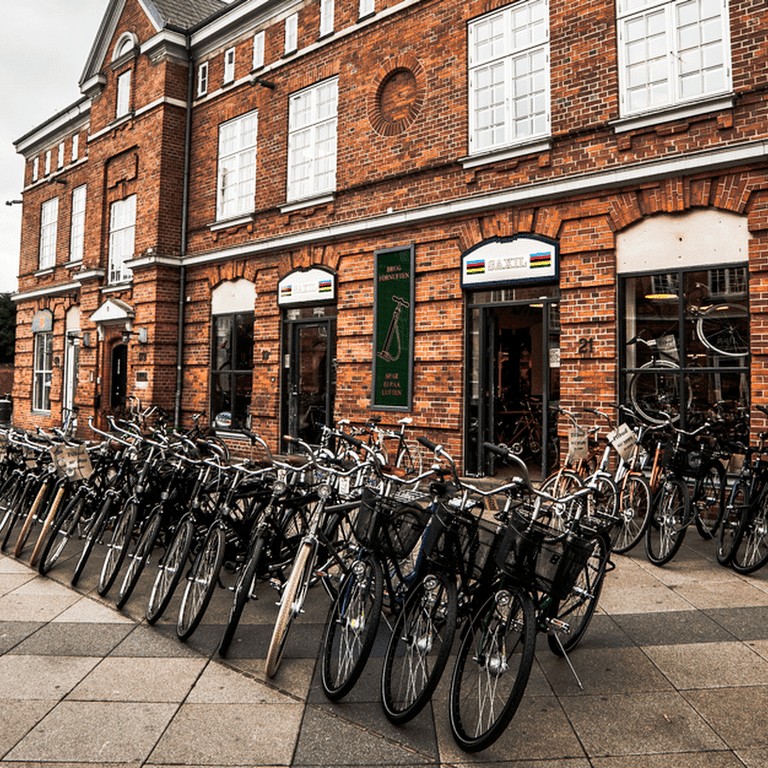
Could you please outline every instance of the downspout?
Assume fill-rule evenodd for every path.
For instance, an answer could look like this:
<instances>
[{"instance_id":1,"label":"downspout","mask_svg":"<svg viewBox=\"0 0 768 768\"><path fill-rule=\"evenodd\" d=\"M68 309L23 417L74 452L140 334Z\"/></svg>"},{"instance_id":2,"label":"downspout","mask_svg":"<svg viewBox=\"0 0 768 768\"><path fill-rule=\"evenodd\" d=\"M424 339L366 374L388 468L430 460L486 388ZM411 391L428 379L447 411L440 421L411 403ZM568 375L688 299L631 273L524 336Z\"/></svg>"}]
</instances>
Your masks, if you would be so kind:
<instances>
[{"instance_id":1,"label":"downspout","mask_svg":"<svg viewBox=\"0 0 768 768\"><path fill-rule=\"evenodd\" d=\"M185 31L188 62L188 81L185 132L181 234L180 255L181 259L179 291L177 355L176 366L176 379L174 413L174 427L179 430L181 423L181 402L183 386L183 367L184 335L186 292L186 268L183 261L186 255L188 238L187 234L189 206L189 191L191 140L192 110L194 87L194 69L191 50L191 31Z\"/></svg>"}]
</instances>

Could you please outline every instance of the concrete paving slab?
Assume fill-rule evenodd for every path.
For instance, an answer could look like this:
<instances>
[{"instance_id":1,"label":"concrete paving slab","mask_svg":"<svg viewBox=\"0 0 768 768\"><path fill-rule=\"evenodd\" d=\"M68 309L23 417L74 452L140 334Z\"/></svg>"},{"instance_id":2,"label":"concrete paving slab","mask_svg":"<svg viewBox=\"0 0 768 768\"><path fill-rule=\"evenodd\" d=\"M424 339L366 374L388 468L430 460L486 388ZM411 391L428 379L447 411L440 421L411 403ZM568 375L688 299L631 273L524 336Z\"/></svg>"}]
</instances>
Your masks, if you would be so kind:
<instances>
[{"instance_id":1,"label":"concrete paving slab","mask_svg":"<svg viewBox=\"0 0 768 768\"><path fill-rule=\"evenodd\" d=\"M53 621L65 623L92 623L97 622L106 624L111 623L133 626L134 622L116 611L112 605L99 603L96 599L83 598L56 617Z\"/></svg>"},{"instance_id":2,"label":"concrete paving slab","mask_svg":"<svg viewBox=\"0 0 768 768\"><path fill-rule=\"evenodd\" d=\"M97 657L38 656L10 654L0 657L0 700L8 701L45 700L57 700L64 697L101 661Z\"/></svg>"},{"instance_id":3,"label":"concrete paving slab","mask_svg":"<svg viewBox=\"0 0 768 768\"><path fill-rule=\"evenodd\" d=\"M675 592L681 597L689 602L697 609L702 610L717 608L727 608L737 605L742 607L749 606L768 606L768 591L761 590L748 583L733 580L725 582L699 582L679 585L675 587Z\"/></svg>"},{"instance_id":4,"label":"concrete paving slab","mask_svg":"<svg viewBox=\"0 0 768 768\"><path fill-rule=\"evenodd\" d=\"M768 749L761 749L741 749L736 751L736 754L746 768L768 768Z\"/></svg>"},{"instance_id":5,"label":"concrete paving slab","mask_svg":"<svg viewBox=\"0 0 768 768\"><path fill-rule=\"evenodd\" d=\"M750 606L748 607L735 607L708 609L702 613L724 628L736 638L743 641L763 639L768 640L768 606Z\"/></svg>"},{"instance_id":6,"label":"concrete paving slab","mask_svg":"<svg viewBox=\"0 0 768 768\"><path fill-rule=\"evenodd\" d=\"M9 751L39 723L58 702L54 700L31 700L25 701L14 700L10 701L0 701L0 741L0 758Z\"/></svg>"},{"instance_id":7,"label":"concrete paving slab","mask_svg":"<svg viewBox=\"0 0 768 768\"><path fill-rule=\"evenodd\" d=\"M66 623L49 623L44 625L13 649L10 653L28 655L81 656L93 656L102 657L110 653L133 629L133 625Z\"/></svg>"},{"instance_id":8,"label":"concrete paving slab","mask_svg":"<svg viewBox=\"0 0 768 768\"><path fill-rule=\"evenodd\" d=\"M75 592L55 597L30 594L22 595L17 590L0 598L0 622L24 621L29 622L45 622L50 621L82 598Z\"/></svg>"},{"instance_id":9,"label":"concrete paving slab","mask_svg":"<svg viewBox=\"0 0 768 768\"><path fill-rule=\"evenodd\" d=\"M642 613L618 615L614 618L616 623L637 645L646 646L671 644L685 639L689 642L726 642L734 640L735 636L714 619L699 611L686 610L647 614Z\"/></svg>"},{"instance_id":10,"label":"concrete paving slab","mask_svg":"<svg viewBox=\"0 0 768 768\"><path fill-rule=\"evenodd\" d=\"M7 653L23 642L45 624L37 622L0 621L0 655Z\"/></svg>"},{"instance_id":11,"label":"concrete paving slab","mask_svg":"<svg viewBox=\"0 0 768 768\"><path fill-rule=\"evenodd\" d=\"M592 760L592 768L743 768L743 763L736 755L729 751L709 752L690 754L677 753L660 755L637 755L621 757L596 758Z\"/></svg>"},{"instance_id":12,"label":"concrete paving slab","mask_svg":"<svg viewBox=\"0 0 768 768\"><path fill-rule=\"evenodd\" d=\"M277 704L286 702L286 694L279 691L275 688L260 681L217 663L209 663L197 680L186 701L191 704Z\"/></svg>"},{"instance_id":13,"label":"concrete paving slab","mask_svg":"<svg viewBox=\"0 0 768 768\"><path fill-rule=\"evenodd\" d=\"M124 640L115 647L110 655L115 656L138 657L161 657L165 658L170 656L183 657L195 657L199 655L192 649L177 640L175 633L167 633L146 625L135 626Z\"/></svg>"},{"instance_id":14,"label":"concrete paving slab","mask_svg":"<svg viewBox=\"0 0 768 768\"><path fill-rule=\"evenodd\" d=\"M18 573L0 573L0 597L15 591L35 577L31 574L22 572Z\"/></svg>"}]
</instances>

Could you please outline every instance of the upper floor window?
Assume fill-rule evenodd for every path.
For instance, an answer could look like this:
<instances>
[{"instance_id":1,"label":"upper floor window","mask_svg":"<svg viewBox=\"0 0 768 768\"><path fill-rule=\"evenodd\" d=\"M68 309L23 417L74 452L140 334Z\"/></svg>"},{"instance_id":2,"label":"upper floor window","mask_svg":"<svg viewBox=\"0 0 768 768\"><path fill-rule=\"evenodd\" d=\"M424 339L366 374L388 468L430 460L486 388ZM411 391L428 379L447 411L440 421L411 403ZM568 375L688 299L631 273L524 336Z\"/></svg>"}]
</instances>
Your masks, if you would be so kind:
<instances>
[{"instance_id":1,"label":"upper floor window","mask_svg":"<svg viewBox=\"0 0 768 768\"><path fill-rule=\"evenodd\" d=\"M471 153L480 153L550 135L549 20L548 0L527 0L492 12L470 22L468 26L469 56L469 145Z\"/></svg>"},{"instance_id":2,"label":"upper floor window","mask_svg":"<svg viewBox=\"0 0 768 768\"><path fill-rule=\"evenodd\" d=\"M61 142L58 147L57 165L57 169L63 168L64 164L65 152L65 146L64 142Z\"/></svg>"},{"instance_id":3,"label":"upper floor window","mask_svg":"<svg viewBox=\"0 0 768 768\"><path fill-rule=\"evenodd\" d=\"M208 62L203 62L198 66L197 87L197 95L202 96L206 95L208 91L208 84L209 66Z\"/></svg>"},{"instance_id":4,"label":"upper floor window","mask_svg":"<svg viewBox=\"0 0 768 768\"><path fill-rule=\"evenodd\" d=\"M38 180L39 176L39 157L35 157L33 161L32 176L32 181L34 182Z\"/></svg>"},{"instance_id":5,"label":"upper floor window","mask_svg":"<svg viewBox=\"0 0 768 768\"><path fill-rule=\"evenodd\" d=\"M694 100L728 92L731 86L728 0L617 0L621 102L623 114L633 114L685 103Z\"/></svg>"},{"instance_id":6,"label":"upper floor window","mask_svg":"<svg viewBox=\"0 0 768 768\"><path fill-rule=\"evenodd\" d=\"M334 0L320 0L320 25L319 34L321 37L332 33L334 26Z\"/></svg>"},{"instance_id":7,"label":"upper floor window","mask_svg":"<svg viewBox=\"0 0 768 768\"><path fill-rule=\"evenodd\" d=\"M289 102L288 171L288 199L293 200L306 198L333 191L336 183L337 121L338 78L332 78L292 95Z\"/></svg>"},{"instance_id":8,"label":"upper floor window","mask_svg":"<svg viewBox=\"0 0 768 768\"><path fill-rule=\"evenodd\" d=\"M47 150L45 154L45 159L44 172L47 177L51 172L51 150Z\"/></svg>"},{"instance_id":9,"label":"upper floor window","mask_svg":"<svg viewBox=\"0 0 768 768\"><path fill-rule=\"evenodd\" d=\"M53 198L44 202L41 207L40 245L39 250L39 269L47 269L55 266L57 232L58 218L58 198Z\"/></svg>"},{"instance_id":10,"label":"upper floor window","mask_svg":"<svg viewBox=\"0 0 768 768\"><path fill-rule=\"evenodd\" d=\"M53 332L36 332L34 336L33 369L33 401L32 406L34 411L43 411L47 412L51 410L51 400L50 396L53 367Z\"/></svg>"},{"instance_id":11,"label":"upper floor window","mask_svg":"<svg viewBox=\"0 0 768 768\"><path fill-rule=\"evenodd\" d=\"M119 118L129 113L130 109L131 74L131 70L129 69L117 76L116 118Z\"/></svg>"},{"instance_id":12,"label":"upper floor window","mask_svg":"<svg viewBox=\"0 0 768 768\"><path fill-rule=\"evenodd\" d=\"M263 30L256 33L253 40L253 69L258 69L264 66L265 58L265 33Z\"/></svg>"},{"instance_id":13,"label":"upper floor window","mask_svg":"<svg viewBox=\"0 0 768 768\"><path fill-rule=\"evenodd\" d=\"M298 46L298 14L295 13L286 18L285 23L285 46L284 51L286 55L297 50Z\"/></svg>"},{"instance_id":14,"label":"upper floor window","mask_svg":"<svg viewBox=\"0 0 768 768\"><path fill-rule=\"evenodd\" d=\"M255 110L240 117L222 124L219 129L218 181L217 190L217 219L227 219L253 211L255 198L258 112Z\"/></svg>"},{"instance_id":15,"label":"upper floor window","mask_svg":"<svg viewBox=\"0 0 768 768\"><path fill-rule=\"evenodd\" d=\"M224 72L223 81L225 84L233 82L235 78L235 57L236 49L233 47L226 50L224 56Z\"/></svg>"},{"instance_id":16,"label":"upper floor window","mask_svg":"<svg viewBox=\"0 0 768 768\"><path fill-rule=\"evenodd\" d=\"M359 18L362 18L371 15L375 13L375 0L359 0Z\"/></svg>"},{"instance_id":17,"label":"upper floor window","mask_svg":"<svg viewBox=\"0 0 768 768\"><path fill-rule=\"evenodd\" d=\"M83 185L73 190L72 195L72 200L70 242L70 252L69 257L72 262L82 261L84 250L86 187L87 186Z\"/></svg>"},{"instance_id":18,"label":"upper floor window","mask_svg":"<svg viewBox=\"0 0 768 768\"><path fill-rule=\"evenodd\" d=\"M72 138L71 157L71 161L73 162L77 160L79 156L79 134L74 134Z\"/></svg>"},{"instance_id":19,"label":"upper floor window","mask_svg":"<svg viewBox=\"0 0 768 768\"><path fill-rule=\"evenodd\" d=\"M110 214L109 245L109 273L108 280L111 284L126 282L131 278L132 272L129 267L125 266L125 262L133 258L135 238L136 208L136 195L132 195L124 199L112 203Z\"/></svg>"}]
</instances>

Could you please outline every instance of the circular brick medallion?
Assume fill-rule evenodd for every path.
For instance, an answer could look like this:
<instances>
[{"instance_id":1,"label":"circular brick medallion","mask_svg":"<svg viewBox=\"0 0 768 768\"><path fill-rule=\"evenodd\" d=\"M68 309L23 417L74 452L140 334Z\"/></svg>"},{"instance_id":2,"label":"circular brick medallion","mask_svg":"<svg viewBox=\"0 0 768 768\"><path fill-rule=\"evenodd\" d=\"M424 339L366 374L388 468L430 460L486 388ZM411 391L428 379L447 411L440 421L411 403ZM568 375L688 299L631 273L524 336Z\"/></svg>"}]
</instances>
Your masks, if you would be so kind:
<instances>
[{"instance_id":1,"label":"circular brick medallion","mask_svg":"<svg viewBox=\"0 0 768 768\"><path fill-rule=\"evenodd\" d=\"M370 117L373 128L379 133L386 136L396 135L407 129L419 114L423 101L423 71L417 61L394 64L379 80Z\"/></svg>"}]
</instances>

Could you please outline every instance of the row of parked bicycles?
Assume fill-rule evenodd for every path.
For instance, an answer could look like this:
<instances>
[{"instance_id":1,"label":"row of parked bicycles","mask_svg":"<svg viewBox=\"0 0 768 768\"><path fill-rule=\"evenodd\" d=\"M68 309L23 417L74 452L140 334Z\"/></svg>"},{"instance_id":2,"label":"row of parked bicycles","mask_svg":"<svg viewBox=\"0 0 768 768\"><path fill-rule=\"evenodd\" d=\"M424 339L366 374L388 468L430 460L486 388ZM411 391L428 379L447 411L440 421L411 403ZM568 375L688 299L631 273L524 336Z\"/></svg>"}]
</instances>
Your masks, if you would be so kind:
<instances>
[{"instance_id":1,"label":"row of parked bicycles","mask_svg":"<svg viewBox=\"0 0 768 768\"><path fill-rule=\"evenodd\" d=\"M146 419L110 421L104 432L89 421L95 440L82 442L59 430L51 434L11 429L0 435L0 546L47 574L54 568L71 568L75 585L88 565L98 573L97 591L122 609L134 595L145 594L147 623L154 624L174 604L177 636L186 641L196 630L227 573L229 609L217 650L227 655L246 607L266 584L278 590L278 611L266 655L266 675L276 675L292 628L300 618L310 589L319 584L330 600L319 656L322 686L329 699L340 700L353 689L370 658L377 636L386 642L379 685L385 716L396 725L409 721L425 707L450 664L449 720L456 742L467 751L484 750L500 737L520 704L532 668L537 633L545 633L550 651L565 659L579 681L568 657L587 631L614 553L626 553L643 539L648 557L659 566L672 560L692 523L704 537L716 539L718 560L748 574L768 561L766 465L759 446L744 449L726 501L725 453L714 420L688 432L672 424L644 426L626 412L619 429L603 411L584 409L610 431L600 439L600 426L582 428L575 413L561 410L573 429L564 465L537 488L522 461L506 445L485 444L510 470L507 480L483 484L463 478L447 449L427 438L407 439L407 418L394 429L375 420L355 428L346 420L324 430L319 447L286 436L293 452L276 457L258 435L244 431L247 458L232 459L226 445L198 425L184 435L167 428L161 419L149 430Z\"/></svg>"}]
</instances>

